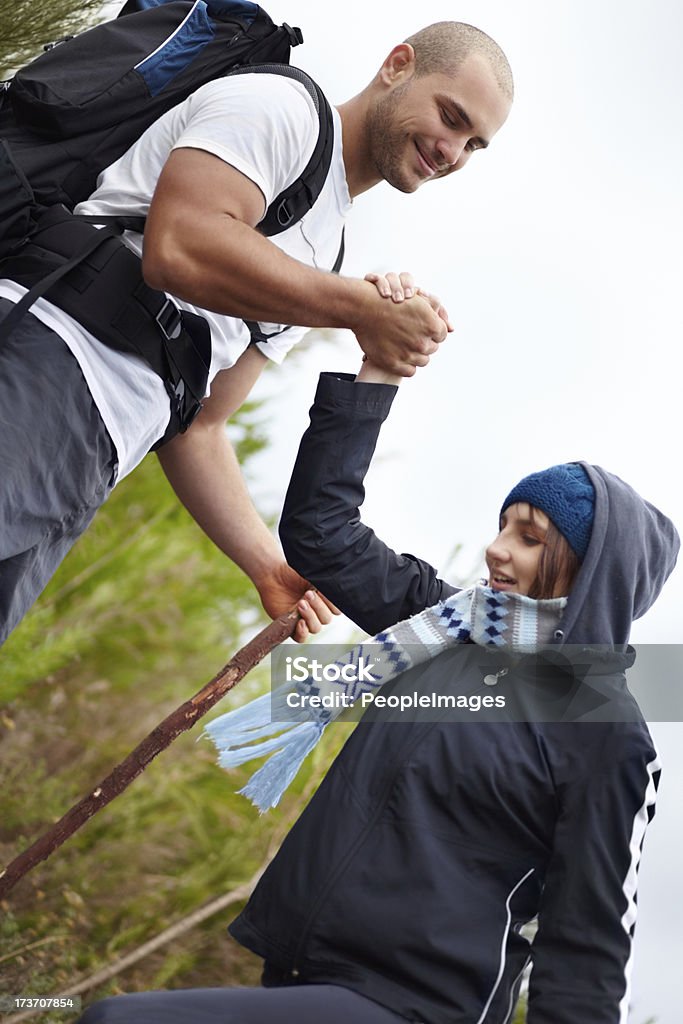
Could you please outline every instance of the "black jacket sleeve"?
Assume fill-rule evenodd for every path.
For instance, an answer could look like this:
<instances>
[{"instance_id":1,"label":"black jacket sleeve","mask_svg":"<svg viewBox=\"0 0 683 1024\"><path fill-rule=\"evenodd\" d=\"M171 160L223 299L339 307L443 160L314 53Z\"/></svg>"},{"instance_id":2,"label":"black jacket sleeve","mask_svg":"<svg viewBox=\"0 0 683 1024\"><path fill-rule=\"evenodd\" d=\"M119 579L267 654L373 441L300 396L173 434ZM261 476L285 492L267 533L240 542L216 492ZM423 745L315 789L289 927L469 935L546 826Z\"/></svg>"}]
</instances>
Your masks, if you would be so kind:
<instances>
[{"instance_id":1,"label":"black jacket sleeve","mask_svg":"<svg viewBox=\"0 0 683 1024\"><path fill-rule=\"evenodd\" d=\"M280 525L280 536L288 563L313 584L370 635L429 607L453 593L455 588L439 579L433 566L409 554L397 554L360 521L359 509L365 498L364 481L380 431L398 388L380 384L356 383L351 375L321 374L310 418L310 425L302 439L286 498Z\"/></svg>"},{"instance_id":2,"label":"black jacket sleeve","mask_svg":"<svg viewBox=\"0 0 683 1024\"><path fill-rule=\"evenodd\" d=\"M631 950L636 917L636 880L645 830L654 813L654 802L661 768L653 749L649 754L632 756L606 765L603 772L560 786L560 813L556 829L553 853L546 878L539 915L539 928L532 947L533 968L530 980L527 1024L576 1024L577 1020L597 1024L619 1024L626 1019L630 989Z\"/></svg>"}]
</instances>

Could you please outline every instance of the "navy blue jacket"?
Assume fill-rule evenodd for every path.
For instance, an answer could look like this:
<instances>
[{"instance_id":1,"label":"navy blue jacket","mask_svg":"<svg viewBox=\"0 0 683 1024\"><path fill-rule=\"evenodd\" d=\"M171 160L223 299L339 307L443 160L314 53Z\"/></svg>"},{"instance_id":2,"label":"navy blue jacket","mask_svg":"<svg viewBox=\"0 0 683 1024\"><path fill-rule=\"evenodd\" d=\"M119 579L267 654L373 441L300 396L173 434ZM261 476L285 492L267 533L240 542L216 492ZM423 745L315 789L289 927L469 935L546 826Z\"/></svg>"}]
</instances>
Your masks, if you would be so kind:
<instances>
[{"instance_id":1,"label":"navy blue jacket","mask_svg":"<svg viewBox=\"0 0 683 1024\"><path fill-rule=\"evenodd\" d=\"M393 687L464 694L492 692L482 681L497 657L509 670L497 683L523 707L550 699L552 714L512 715L497 721L429 714L408 721L377 712L365 715L230 931L267 961L266 981L281 983L324 982L349 986L411 1020L435 1024L503 1024L512 1018L524 967L532 959L528 1024L624 1024L627 1015L637 871L645 828L653 813L660 765L646 726L626 686L625 673L635 657L626 644L630 619L651 604L676 559L677 537L671 524L622 482L593 467L586 467L596 487L596 515L591 543L556 640L558 654L511 663L474 645L456 648L398 678ZM453 591L426 562L390 551L359 519L364 477L395 389L323 374L287 497L280 531L288 560L370 633L430 606ZM601 604L596 608L583 576L595 579L610 571L612 590L596 585ZM532 942L520 930L537 916L539 928ZM628 546L613 546L631 527Z\"/></svg>"}]
</instances>

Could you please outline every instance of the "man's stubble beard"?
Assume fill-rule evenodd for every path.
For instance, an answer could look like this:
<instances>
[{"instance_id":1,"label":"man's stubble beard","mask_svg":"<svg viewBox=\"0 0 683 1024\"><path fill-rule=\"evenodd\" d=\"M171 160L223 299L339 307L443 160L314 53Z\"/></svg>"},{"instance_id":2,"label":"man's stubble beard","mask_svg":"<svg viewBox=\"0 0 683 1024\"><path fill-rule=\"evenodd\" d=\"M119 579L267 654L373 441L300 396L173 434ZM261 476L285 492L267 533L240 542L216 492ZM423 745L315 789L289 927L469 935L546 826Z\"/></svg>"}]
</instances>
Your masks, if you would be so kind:
<instances>
[{"instance_id":1,"label":"man's stubble beard","mask_svg":"<svg viewBox=\"0 0 683 1024\"><path fill-rule=\"evenodd\" d=\"M411 83L405 83L378 101L368 115L366 126L366 144L370 159L375 170L380 177L393 187L405 193L414 192L420 182L406 172L405 165L410 138L408 133L395 126L396 114Z\"/></svg>"}]
</instances>

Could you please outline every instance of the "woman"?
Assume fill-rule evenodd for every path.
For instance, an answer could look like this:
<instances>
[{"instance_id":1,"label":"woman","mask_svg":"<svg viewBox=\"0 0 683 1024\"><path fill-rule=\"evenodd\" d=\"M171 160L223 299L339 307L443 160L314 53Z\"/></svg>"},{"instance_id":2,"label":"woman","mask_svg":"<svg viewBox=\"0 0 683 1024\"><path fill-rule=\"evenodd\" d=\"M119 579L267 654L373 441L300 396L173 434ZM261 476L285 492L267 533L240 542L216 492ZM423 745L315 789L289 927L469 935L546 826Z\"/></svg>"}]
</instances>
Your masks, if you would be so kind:
<instances>
[{"instance_id":1,"label":"woman","mask_svg":"<svg viewBox=\"0 0 683 1024\"><path fill-rule=\"evenodd\" d=\"M360 625L384 642L405 636L390 625L414 615L412 640L446 620L454 645L404 672L390 685L390 694L446 692L469 702L464 713L366 714L230 930L236 939L264 958L264 989L150 993L108 1001L83 1021L204 1022L424 1022L428 1024L503 1024L512 1018L525 965L532 959L528 1024L621 1024L627 1019L636 876L645 827L652 816L660 765L652 741L624 680L635 654L627 645L631 622L651 606L675 562L679 542L672 524L619 479L596 467L575 463L530 475L513 488L501 507L499 533L487 550L488 586L457 592L421 559L390 550L359 518L364 478L396 390L394 382L366 361L358 377L322 374L286 500L280 532L288 561ZM490 716L470 714L472 698L495 693L507 699ZM532 944L521 928L537 916L539 927Z\"/></svg>"}]
</instances>

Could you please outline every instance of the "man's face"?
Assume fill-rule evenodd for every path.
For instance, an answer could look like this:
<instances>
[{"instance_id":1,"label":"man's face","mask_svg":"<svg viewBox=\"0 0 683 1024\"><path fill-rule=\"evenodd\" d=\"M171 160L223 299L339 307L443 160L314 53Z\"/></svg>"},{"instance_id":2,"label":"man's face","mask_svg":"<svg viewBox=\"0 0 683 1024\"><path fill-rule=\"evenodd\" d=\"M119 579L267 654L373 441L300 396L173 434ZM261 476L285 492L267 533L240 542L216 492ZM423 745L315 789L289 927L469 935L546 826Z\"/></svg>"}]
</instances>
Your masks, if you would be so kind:
<instances>
[{"instance_id":1,"label":"man's face","mask_svg":"<svg viewBox=\"0 0 683 1024\"><path fill-rule=\"evenodd\" d=\"M394 187L406 193L415 191L423 182L443 177L463 167L475 150L485 148L506 119L511 105L501 90L487 61L479 55L471 55L463 63L455 77L440 73L410 77L405 81L395 83L376 104L369 117L367 138L371 159L379 175Z\"/></svg>"}]
</instances>

